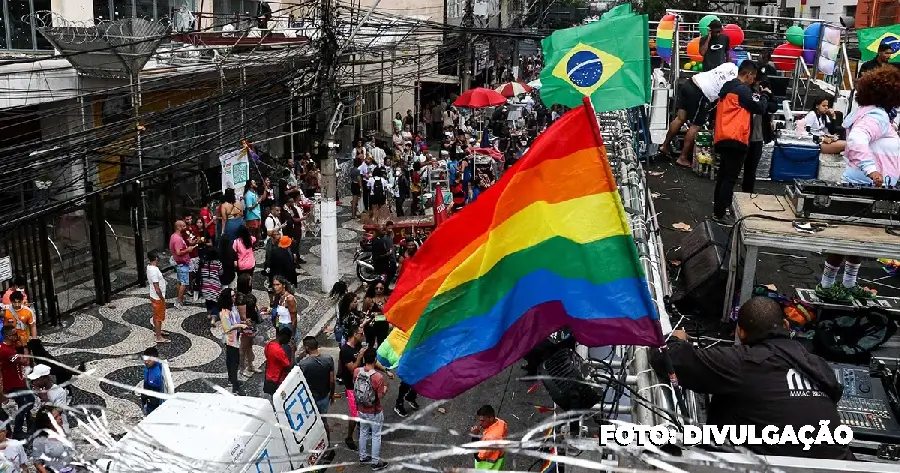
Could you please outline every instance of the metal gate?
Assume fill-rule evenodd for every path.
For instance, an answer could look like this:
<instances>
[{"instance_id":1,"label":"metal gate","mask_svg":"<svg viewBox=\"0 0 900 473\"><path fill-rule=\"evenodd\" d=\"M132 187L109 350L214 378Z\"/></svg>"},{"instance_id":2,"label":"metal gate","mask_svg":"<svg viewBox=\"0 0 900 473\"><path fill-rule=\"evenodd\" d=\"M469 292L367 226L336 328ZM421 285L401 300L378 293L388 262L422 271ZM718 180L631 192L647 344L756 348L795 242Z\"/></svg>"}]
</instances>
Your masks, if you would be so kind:
<instances>
[{"instance_id":1,"label":"metal gate","mask_svg":"<svg viewBox=\"0 0 900 473\"><path fill-rule=\"evenodd\" d=\"M5 236L0 253L1 258L9 257L12 270L12 279L3 282L4 291L18 278L24 279L26 292L35 312L36 323L41 324L50 323L56 325L58 321L59 313L53 278L53 261L50 253L51 243L49 235L49 226L47 220L42 217L13 227Z\"/></svg>"},{"instance_id":2,"label":"metal gate","mask_svg":"<svg viewBox=\"0 0 900 473\"><path fill-rule=\"evenodd\" d=\"M142 280L143 266L143 246L132 230L107 220L105 205L108 200L101 194L95 194L64 209L37 215L8 229L3 235L0 245L0 258L9 257L13 278L0 283L5 291L18 277L25 280L25 289L36 315L38 325L58 325L61 317L94 304L104 304L110 302L113 294L135 285Z\"/></svg>"}]
</instances>

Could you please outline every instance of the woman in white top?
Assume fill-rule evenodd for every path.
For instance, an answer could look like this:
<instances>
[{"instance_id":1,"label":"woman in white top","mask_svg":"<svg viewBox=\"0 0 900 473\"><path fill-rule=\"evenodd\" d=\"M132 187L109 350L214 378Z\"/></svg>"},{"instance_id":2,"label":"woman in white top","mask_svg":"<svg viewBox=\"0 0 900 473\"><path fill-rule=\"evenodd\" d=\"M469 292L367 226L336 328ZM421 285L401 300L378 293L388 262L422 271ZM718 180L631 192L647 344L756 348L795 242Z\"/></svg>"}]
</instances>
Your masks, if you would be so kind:
<instances>
[{"instance_id":1,"label":"woman in white top","mask_svg":"<svg viewBox=\"0 0 900 473\"><path fill-rule=\"evenodd\" d=\"M838 130L840 123L836 118L835 111L830 108L830 100L827 98L823 98L814 104L814 109L808 113L804 120L806 128L811 135L819 137L821 153L830 154L839 154L843 152L846 146L846 141L839 139Z\"/></svg>"},{"instance_id":2,"label":"woman in white top","mask_svg":"<svg viewBox=\"0 0 900 473\"><path fill-rule=\"evenodd\" d=\"M273 304L273 314L276 330L286 327L291 329L293 334L292 341L292 350L295 351L300 338L297 329L297 306L296 301L289 283L282 276L275 276L272 286L275 293Z\"/></svg>"}]
</instances>

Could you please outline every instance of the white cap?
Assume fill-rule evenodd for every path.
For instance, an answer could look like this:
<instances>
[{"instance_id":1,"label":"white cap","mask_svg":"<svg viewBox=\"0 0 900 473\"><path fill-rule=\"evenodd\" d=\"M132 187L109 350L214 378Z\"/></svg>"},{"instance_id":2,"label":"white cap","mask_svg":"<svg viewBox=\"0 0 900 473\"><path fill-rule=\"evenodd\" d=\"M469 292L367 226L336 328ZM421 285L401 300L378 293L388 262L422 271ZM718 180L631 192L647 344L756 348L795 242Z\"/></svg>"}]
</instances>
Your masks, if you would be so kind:
<instances>
[{"instance_id":1,"label":"white cap","mask_svg":"<svg viewBox=\"0 0 900 473\"><path fill-rule=\"evenodd\" d=\"M49 376L51 373L51 368L44 364L39 364L34 366L30 374L27 375L28 379L33 381L45 376Z\"/></svg>"}]
</instances>

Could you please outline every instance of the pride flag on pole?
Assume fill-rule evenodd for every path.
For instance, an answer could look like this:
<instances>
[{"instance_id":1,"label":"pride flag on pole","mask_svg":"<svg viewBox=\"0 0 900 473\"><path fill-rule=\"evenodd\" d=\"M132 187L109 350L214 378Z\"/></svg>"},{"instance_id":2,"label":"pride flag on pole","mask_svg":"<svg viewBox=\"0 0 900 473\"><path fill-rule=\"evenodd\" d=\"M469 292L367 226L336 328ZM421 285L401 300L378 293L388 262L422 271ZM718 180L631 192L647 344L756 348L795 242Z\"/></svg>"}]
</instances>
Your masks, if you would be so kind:
<instances>
[{"instance_id":1,"label":"pride flag on pole","mask_svg":"<svg viewBox=\"0 0 900 473\"><path fill-rule=\"evenodd\" d=\"M399 364L398 374L420 394L433 399L453 398L513 364L552 332L568 325L579 342L589 346L616 345L661 345L663 340L659 321L610 167L592 106L588 103L569 112L542 134L515 166L471 204L439 226L410 261L385 308L388 321L410 334Z\"/></svg>"}]
</instances>

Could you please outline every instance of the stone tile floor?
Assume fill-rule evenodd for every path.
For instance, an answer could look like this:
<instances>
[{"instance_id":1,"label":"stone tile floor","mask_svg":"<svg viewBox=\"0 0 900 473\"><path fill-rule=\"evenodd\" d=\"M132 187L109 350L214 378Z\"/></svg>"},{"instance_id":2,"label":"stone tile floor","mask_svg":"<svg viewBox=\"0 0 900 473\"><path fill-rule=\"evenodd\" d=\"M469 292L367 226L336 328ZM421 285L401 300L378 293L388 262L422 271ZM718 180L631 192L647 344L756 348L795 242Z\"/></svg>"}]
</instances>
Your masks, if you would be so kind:
<instances>
[{"instance_id":1,"label":"stone tile floor","mask_svg":"<svg viewBox=\"0 0 900 473\"><path fill-rule=\"evenodd\" d=\"M90 374L74 381L72 405L104 407L114 433L123 432L126 426L133 425L142 418L138 395L128 388L142 384L141 352L154 343L147 287L139 287L123 292L109 305L87 309L63 322L63 327L40 334L51 353L64 363L76 367L83 363ZM220 328L211 327L202 300L197 303L189 303L181 310L175 310L170 303L164 325L171 343L158 345L161 357L168 361L176 390L182 392L213 392L215 385L229 387L225 367ZM320 247L318 238L308 238L301 241L301 251L306 262L298 276L297 294L299 305L299 326L302 333L306 333L333 307L333 303L322 290L320 278ZM338 208L339 269L342 279L354 286L356 278L352 258L362 229L360 223L349 218L349 210L345 207ZM267 300L262 271L263 249L256 253L258 269L254 276L254 291L261 301ZM274 328L264 323L265 333L256 341L254 363L258 368L264 364L263 344L273 336ZM248 395L261 396L262 373L245 380L245 390ZM175 274L168 271L168 300L173 301L175 297Z\"/></svg>"}]
</instances>

